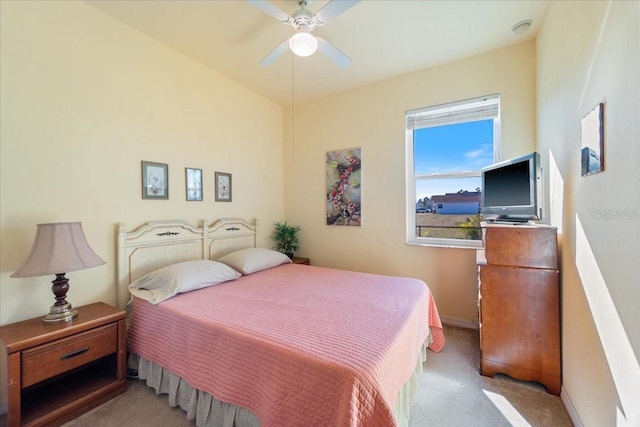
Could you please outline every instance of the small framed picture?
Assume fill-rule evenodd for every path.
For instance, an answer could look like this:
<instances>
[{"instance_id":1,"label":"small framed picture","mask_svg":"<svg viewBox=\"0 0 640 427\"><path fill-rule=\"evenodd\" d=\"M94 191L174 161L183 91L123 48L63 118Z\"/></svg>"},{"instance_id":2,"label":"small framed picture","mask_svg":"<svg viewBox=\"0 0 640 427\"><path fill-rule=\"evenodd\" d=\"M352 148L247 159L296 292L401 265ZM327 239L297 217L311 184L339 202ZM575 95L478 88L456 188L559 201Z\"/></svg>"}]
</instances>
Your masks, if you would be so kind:
<instances>
[{"instance_id":1,"label":"small framed picture","mask_svg":"<svg viewBox=\"0 0 640 427\"><path fill-rule=\"evenodd\" d=\"M604 171L604 103L598 103L586 116L581 119L581 150L580 154L581 160L581 176L586 176L598 173Z\"/></svg>"},{"instance_id":2,"label":"small framed picture","mask_svg":"<svg viewBox=\"0 0 640 427\"><path fill-rule=\"evenodd\" d=\"M202 175L202 170L193 168L185 168L186 195L186 201L203 201Z\"/></svg>"},{"instance_id":3,"label":"small framed picture","mask_svg":"<svg viewBox=\"0 0 640 427\"><path fill-rule=\"evenodd\" d=\"M215 201L224 202L232 202L232 175L228 173L215 172L215 180L216 188Z\"/></svg>"},{"instance_id":4,"label":"small framed picture","mask_svg":"<svg viewBox=\"0 0 640 427\"><path fill-rule=\"evenodd\" d=\"M142 199L169 199L168 188L168 166L167 164L144 161L142 161Z\"/></svg>"}]
</instances>

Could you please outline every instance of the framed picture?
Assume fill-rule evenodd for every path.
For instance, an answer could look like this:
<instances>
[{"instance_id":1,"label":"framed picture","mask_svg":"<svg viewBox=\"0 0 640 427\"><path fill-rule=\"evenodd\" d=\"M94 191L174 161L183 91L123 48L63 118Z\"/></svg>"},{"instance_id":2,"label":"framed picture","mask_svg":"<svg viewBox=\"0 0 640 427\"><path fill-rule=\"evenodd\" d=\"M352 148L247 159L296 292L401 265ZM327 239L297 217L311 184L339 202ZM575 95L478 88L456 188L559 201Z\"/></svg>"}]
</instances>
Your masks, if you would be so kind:
<instances>
[{"instance_id":1,"label":"framed picture","mask_svg":"<svg viewBox=\"0 0 640 427\"><path fill-rule=\"evenodd\" d=\"M203 201L202 175L202 170L193 168L185 168L186 195L186 201Z\"/></svg>"},{"instance_id":2,"label":"framed picture","mask_svg":"<svg viewBox=\"0 0 640 427\"><path fill-rule=\"evenodd\" d=\"M361 172L362 164L361 147L342 150L327 152L326 157L326 173L327 177L326 198L326 225L354 226L361 226L361 193L362 189L361 180Z\"/></svg>"},{"instance_id":3,"label":"framed picture","mask_svg":"<svg viewBox=\"0 0 640 427\"><path fill-rule=\"evenodd\" d=\"M169 199L168 188L168 166L167 164L144 161L142 161L142 199Z\"/></svg>"},{"instance_id":4,"label":"framed picture","mask_svg":"<svg viewBox=\"0 0 640 427\"><path fill-rule=\"evenodd\" d=\"M215 184L216 186L215 201L224 202L232 202L232 175L228 173L215 172Z\"/></svg>"},{"instance_id":5,"label":"framed picture","mask_svg":"<svg viewBox=\"0 0 640 427\"><path fill-rule=\"evenodd\" d=\"M584 176L595 174L604 170L604 103L600 103L581 119L581 175Z\"/></svg>"}]
</instances>

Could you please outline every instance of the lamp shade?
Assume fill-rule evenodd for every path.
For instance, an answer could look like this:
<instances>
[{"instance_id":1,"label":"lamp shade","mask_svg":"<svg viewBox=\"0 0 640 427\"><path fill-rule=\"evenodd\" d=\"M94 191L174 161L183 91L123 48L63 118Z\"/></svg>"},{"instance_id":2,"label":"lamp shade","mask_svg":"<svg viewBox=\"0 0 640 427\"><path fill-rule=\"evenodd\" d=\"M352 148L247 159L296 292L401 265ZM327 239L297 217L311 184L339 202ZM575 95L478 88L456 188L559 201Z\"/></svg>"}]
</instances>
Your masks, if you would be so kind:
<instances>
[{"instance_id":1,"label":"lamp shade","mask_svg":"<svg viewBox=\"0 0 640 427\"><path fill-rule=\"evenodd\" d=\"M16 278L23 278L62 273L81 270L105 264L103 260L91 249L86 239L80 222L55 223L37 224L36 236L30 253L25 262L9 277Z\"/></svg>"},{"instance_id":2,"label":"lamp shade","mask_svg":"<svg viewBox=\"0 0 640 427\"><path fill-rule=\"evenodd\" d=\"M318 47L318 42L316 38L311 34L306 32L299 32L294 34L289 41L289 45L292 52L298 56L302 57L306 57L312 55L317 51Z\"/></svg>"}]
</instances>

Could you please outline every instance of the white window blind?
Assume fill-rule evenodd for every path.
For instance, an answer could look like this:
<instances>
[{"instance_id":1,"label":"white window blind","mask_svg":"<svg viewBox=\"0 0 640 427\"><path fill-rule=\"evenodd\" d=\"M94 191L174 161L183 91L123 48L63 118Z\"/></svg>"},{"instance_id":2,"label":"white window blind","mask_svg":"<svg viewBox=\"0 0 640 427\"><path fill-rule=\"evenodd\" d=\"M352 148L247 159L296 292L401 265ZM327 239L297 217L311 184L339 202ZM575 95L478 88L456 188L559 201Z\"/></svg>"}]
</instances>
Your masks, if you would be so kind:
<instances>
[{"instance_id":1,"label":"white window blind","mask_svg":"<svg viewBox=\"0 0 640 427\"><path fill-rule=\"evenodd\" d=\"M407 130L412 130L430 127L440 126L489 119L499 118L500 108L500 95L497 94L485 96L462 101L407 111L406 113L407 125Z\"/></svg>"}]
</instances>

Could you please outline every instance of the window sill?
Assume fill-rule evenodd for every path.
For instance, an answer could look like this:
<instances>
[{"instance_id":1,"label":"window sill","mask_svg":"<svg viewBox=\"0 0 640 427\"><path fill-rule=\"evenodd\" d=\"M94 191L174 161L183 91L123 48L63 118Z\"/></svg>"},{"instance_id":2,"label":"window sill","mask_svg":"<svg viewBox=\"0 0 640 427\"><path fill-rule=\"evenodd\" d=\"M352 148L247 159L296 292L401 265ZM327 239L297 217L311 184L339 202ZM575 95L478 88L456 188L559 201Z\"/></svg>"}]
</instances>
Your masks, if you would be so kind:
<instances>
[{"instance_id":1,"label":"window sill","mask_svg":"<svg viewBox=\"0 0 640 427\"><path fill-rule=\"evenodd\" d=\"M453 249L468 249L476 250L484 248L481 240L470 240L448 239L427 239L423 238L421 239L411 239L406 241L405 243L410 246L437 247Z\"/></svg>"}]
</instances>

